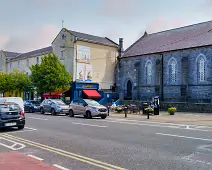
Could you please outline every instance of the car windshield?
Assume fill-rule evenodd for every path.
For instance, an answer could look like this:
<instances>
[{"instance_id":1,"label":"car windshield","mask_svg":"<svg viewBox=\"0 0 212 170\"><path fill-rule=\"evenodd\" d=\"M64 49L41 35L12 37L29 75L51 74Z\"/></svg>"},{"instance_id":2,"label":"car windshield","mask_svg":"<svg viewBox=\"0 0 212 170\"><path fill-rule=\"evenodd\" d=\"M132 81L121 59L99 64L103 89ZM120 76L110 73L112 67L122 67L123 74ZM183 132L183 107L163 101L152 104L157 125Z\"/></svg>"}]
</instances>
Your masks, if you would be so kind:
<instances>
[{"instance_id":1,"label":"car windshield","mask_svg":"<svg viewBox=\"0 0 212 170\"><path fill-rule=\"evenodd\" d=\"M3 112L9 112L14 111L15 112L20 111L20 108L18 104L13 104L9 103L11 104L6 103L4 104L0 104L0 110L1 114Z\"/></svg>"},{"instance_id":2,"label":"car windshield","mask_svg":"<svg viewBox=\"0 0 212 170\"><path fill-rule=\"evenodd\" d=\"M33 104L38 105L41 103L38 101L29 101Z\"/></svg>"},{"instance_id":3,"label":"car windshield","mask_svg":"<svg viewBox=\"0 0 212 170\"><path fill-rule=\"evenodd\" d=\"M60 105L67 105L61 100L53 100L52 102L55 104Z\"/></svg>"},{"instance_id":4,"label":"car windshield","mask_svg":"<svg viewBox=\"0 0 212 170\"><path fill-rule=\"evenodd\" d=\"M95 106L101 106L99 103L94 100L84 99L84 100L88 105Z\"/></svg>"}]
</instances>

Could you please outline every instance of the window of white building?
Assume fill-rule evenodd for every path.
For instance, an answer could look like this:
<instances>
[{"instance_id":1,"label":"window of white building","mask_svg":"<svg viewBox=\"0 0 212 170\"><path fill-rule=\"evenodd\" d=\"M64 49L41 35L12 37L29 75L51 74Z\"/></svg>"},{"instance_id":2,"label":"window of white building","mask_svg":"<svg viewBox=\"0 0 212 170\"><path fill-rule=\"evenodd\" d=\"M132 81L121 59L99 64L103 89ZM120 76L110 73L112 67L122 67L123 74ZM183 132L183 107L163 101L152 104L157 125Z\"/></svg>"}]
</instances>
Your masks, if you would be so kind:
<instances>
[{"instance_id":1,"label":"window of white building","mask_svg":"<svg viewBox=\"0 0 212 170\"><path fill-rule=\"evenodd\" d=\"M37 64L39 64L39 57L37 57L36 60L37 60Z\"/></svg>"},{"instance_id":2,"label":"window of white building","mask_svg":"<svg viewBox=\"0 0 212 170\"><path fill-rule=\"evenodd\" d=\"M26 65L29 66L29 59L26 59Z\"/></svg>"},{"instance_id":3,"label":"window of white building","mask_svg":"<svg viewBox=\"0 0 212 170\"><path fill-rule=\"evenodd\" d=\"M0 71L4 70L3 69L3 56L1 54L0 59Z\"/></svg>"},{"instance_id":4,"label":"window of white building","mask_svg":"<svg viewBox=\"0 0 212 170\"><path fill-rule=\"evenodd\" d=\"M67 49L62 49L61 52L61 60L64 60L66 56L65 57L66 52L65 54L66 50Z\"/></svg>"}]
</instances>

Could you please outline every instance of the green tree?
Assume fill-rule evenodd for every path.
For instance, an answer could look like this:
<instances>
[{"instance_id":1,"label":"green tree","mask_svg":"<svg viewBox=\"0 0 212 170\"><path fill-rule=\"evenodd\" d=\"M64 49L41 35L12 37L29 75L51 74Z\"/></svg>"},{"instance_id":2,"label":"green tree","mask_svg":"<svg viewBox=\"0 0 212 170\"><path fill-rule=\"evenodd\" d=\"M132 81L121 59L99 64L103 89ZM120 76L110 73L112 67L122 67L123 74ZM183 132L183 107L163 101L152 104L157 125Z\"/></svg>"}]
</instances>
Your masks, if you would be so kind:
<instances>
[{"instance_id":1,"label":"green tree","mask_svg":"<svg viewBox=\"0 0 212 170\"><path fill-rule=\"evenodd\" d=\"M13 86L13 90L18 91L16 92L20 92L29 91L31 89L32 85L30 78L27 76L25 72L20 73L20 71L16 70L15 70L9 74L11 82L13 82L14 88Z\"/></svg>"},{"instance_id":2,"label":"green tree","mask_svg":"<svg viewBox=\"0 0 212 170\"><path fill-rule=\"evenodd\" d=\"M58 58L55 54L48 54L43 57L40 65L37 64L31 67L30 66L31 74L31 79L33 84L37 89L37 90L39 93L50 92L50 96L51 95L53 91L57 91L66 90L70 89L71 85L72 79L71 75L67 72L64 65L62 65Z\"/></svg>"},{"instance_id":3,"label":"green tree","mask_svg":"<svg viewBox=\"0 0 212 170\"><path fill-rule=\"evenodd\" d=\"M10 78L8 74L4 73L0 73L0 93L4 93L3 94L4 97L6 92L10 91L10 89L12 86L13 85L10 80ZM11 85L9 84L11 83Z\"/></svg>"},{"instance_id":4,"label":"green tree","mask_svg":"<svg viewBox=\"0 0 212 170\"><path fill-rule=\"evenodd\" d=\"M0 76L0 93L4 93L3 94L5 97L5 93L8 92L16 91L20 93L21 92L30 90L30 89L32 85L30 80L26 75L25 73L21 73L17 70L12 71L9 75L5 73L1 73Z\"/></svg>"}]
</instances>

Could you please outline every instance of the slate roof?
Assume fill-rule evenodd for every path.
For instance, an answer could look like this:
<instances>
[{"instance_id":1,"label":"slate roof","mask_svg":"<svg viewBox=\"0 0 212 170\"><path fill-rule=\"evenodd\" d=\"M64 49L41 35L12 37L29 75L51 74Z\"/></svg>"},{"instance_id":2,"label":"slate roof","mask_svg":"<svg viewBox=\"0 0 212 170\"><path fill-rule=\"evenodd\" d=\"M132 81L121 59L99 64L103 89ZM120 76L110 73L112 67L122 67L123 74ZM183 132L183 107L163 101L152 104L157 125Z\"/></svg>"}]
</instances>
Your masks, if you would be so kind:
<instances>
[{"instance_id":1,"label":"slate roof","mask_svg":"<svg viewBox=\"0 0 212 170\"><path fill-rule=\"evenodd\" d=\"M21 54L21 53L14 52L4 51L2 52L5 54L7 59L10 59L15 57Z\"/></svg>"},{"instance_id":2,"label":"slate roof","mask_svg":"<svg viewBox=\"0 0 212 170\"><path fill-rule=\"evenodd\" d=\"M119 45L108 38L107 37L103 37L97 36L87 34L74 31L70 30L69 30L73 35L77 37L78 40L80 40L88 42L101 44L110 46L114 46L116 47Z\"/></svg>"},{"instance_id":3,"label":"slate roof","mask_svg":"<svg viewBox=\"0 0 212 170\"><path fill-rule=\"evenodd\" d=\"M15 61L24 59L34 57L43 55L48 54L53 52L52 46L48 46L50 47L47 47L40 49L25 53L19 55L14 58L12 58L8 61L10 62L11 61Z\"/></svg>"},{"instance_id":4,"label":"slate roof","mask_svg":"<svg viewBox=\"0 0 212 170\"><path fill-rule=\"evenodd\" d=\"M212 45L212 21L208 21L208 22L201 23L183 27L169 30L151 34L147 34L143 36L139 39L126 50L123 56L124 57L140 56L141 55L151 54L170 51L190 48L203 46Z\"/></svg>"}]
</instances>

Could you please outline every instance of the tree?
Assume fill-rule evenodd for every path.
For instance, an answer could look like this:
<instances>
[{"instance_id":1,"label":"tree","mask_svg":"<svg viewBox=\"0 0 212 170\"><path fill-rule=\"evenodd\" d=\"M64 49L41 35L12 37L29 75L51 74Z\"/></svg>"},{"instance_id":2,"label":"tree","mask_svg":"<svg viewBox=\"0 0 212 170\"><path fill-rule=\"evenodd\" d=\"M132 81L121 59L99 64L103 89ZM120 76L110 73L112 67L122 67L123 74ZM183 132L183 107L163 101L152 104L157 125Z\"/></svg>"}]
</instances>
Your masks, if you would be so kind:
<instances>
[{"instance_id":1,"label":"tree","mask_svg":"<svg viewBox=\"0 0 212 170\"><path fill-rule=\"evenodd\" d=\"M37 64L31 67L30 66L31 74L31 79L33 84L37 89L37 90L39 93L50 92L50 97L52 93L54 91L59 91L66 90L70 89L71 85L72 79L71 75L67 72L64 65L62 65L58 58L55 54L48 54L43 57L40 65Z\"/></svg>"},{"instance_id":2,"label":"tree","mask_svg":"<svg viewBox=\"0 0 212 170\"><path fill-rule=\"evenodd\" d=\"M9 78L11 78L7 75L9 74L4 73L0 73L0 93L3 93L3 97L4 96L6 95L4 94L10 90L10 85L9 87L10 82Z\"/></svg>"},{"instance_id":3,"label":"tree","mask_svg":"<svg viewBox=\"0 0 212 170\"><path fill-rule=\"evenodd\" d=\"M9 75L5 73L1 73L0 76L0 93L3 93L3 96L5 96L5 93L8 92L16 91L20 92L27 91L31 88L31 84L32 85L30 80L26 75L25 73L21 73L17 70L12 71Z\"/></svg>"},{"instance_id":4,"label":"tree","mask_svg":"<svg viewBox=\"0 0 212 170\"><path fill-rule=\"evenodd\" d=\"M21 73L17 70L14 70L14 71L9 74L9 76L12 83L13 81L14 88L13 86L13 90L20 92L26 91L30 91L31 87L32 89L32 84L30 79L26 74L25 72Z\"/></svg>"}]
</instances>

